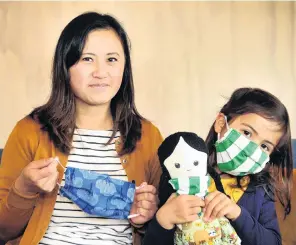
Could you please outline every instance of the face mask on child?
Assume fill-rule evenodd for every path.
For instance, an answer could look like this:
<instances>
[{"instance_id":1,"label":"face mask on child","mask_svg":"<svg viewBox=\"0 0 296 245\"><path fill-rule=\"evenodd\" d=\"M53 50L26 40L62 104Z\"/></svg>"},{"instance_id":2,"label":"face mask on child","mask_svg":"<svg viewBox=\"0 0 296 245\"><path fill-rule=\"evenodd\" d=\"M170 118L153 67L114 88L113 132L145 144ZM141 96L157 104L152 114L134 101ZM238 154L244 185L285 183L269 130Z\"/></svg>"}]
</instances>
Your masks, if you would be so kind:
<instances>
[{"instance_id":1,"label":"face mask on child","mask_svg":"<svg viewBox=\"0 0 296 245\"><path fill-rule=\"evenodd\" d=\"M262 150L259 145L252 141L248 138L243 135L233 128L229 128L226 118L227 131L221 139L218 133L218 139L215 144L217 157L217 163L219 170L225 173L236 176L244 176L250 174L255 174L263 170L266 164L269 160L269 155Z\"/></svg>"},{"instance_id":2,"label":"face mask on child","mask_svg":"<svg viewBox=\"0 0 296 245\"><path fill-rule=\"evenodd\" d=\"M65 185L60 187L60 195L69 199L78 206L85 212L91 215L113 219L127 219L133 216L138 216L137 214L129 216L134 197L136 187L134 183L129 182L112 178L107 175L97 173L93 171L69 167L66 168L65 175Z\"/></svg>"}]
</instances>

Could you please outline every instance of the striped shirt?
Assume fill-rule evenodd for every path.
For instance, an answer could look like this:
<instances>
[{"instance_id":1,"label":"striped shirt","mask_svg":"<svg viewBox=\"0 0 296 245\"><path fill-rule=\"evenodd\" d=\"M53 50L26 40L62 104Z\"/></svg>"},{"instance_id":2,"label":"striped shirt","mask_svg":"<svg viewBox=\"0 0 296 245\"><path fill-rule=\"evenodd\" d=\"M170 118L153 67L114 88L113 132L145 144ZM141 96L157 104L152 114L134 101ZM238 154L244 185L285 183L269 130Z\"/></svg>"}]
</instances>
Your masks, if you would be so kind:
<instances>
[{"instance_id":1,"label":"striped shirt","mask_svg":"<svg viewBox=\"0 0 296 245\"><path fill-rule=\"evenodd\" d=\"M132 229L128 220L119 220L94 217L82 211L78 206L68 199L58 194L56 202L49 226L47 231L39 245L94 245L92 244L100 245L121 245L132 244ZM115 141L120 135L118 131L112 143L106 146L104 144L108 142L112 134L112 131L99 131L82 129L78 129L74 131L73 142L73 147L69 155L67 166L95 171L99 173L111 175L111 177L123 180L127 180L127 176L124 169L123 169L115 148ZM61 185L64 186L64 177Z\"/></svg>"}]
</instances>

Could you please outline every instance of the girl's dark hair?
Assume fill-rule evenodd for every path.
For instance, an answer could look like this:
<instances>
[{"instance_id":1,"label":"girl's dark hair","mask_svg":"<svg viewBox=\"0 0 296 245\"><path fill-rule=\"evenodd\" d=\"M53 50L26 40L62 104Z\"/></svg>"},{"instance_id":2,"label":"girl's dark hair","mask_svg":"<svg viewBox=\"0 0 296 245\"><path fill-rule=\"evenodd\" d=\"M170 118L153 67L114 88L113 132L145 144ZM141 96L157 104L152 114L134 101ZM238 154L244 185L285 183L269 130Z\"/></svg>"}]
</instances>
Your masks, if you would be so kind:
<instances>
[{"instance_id":1,"label":"girl's dark hair","mask_svg":"<svg viewBox=\"0 0 296 245\"><path fill-rule=\"evenodd\" d=\"M167 200L174 191L168 181L172 178L171 177L169 173L164 164L164 161L172 154L176 147L181 137L182 137L187 144L191 147L199 151L204 152L208 155L208 150L207 148L204 140L194 133L190 132L178 132L168 136L162 143L158 149L158 156L162 170L162 174L160 179L159 188L159 194L160 192L159 199L159 207L161 207Z\"/></svg>"},{"instance_id":2,"label":"girl's dark hair","mask_svg":"<svg viewBox=\"0 0 296 245\"><path fill-rule=\"evenodd\" d=\"M250 182L254 187L261 186L264 188L267 193L276 194L285 209L285 215L289 214L291 209L291 196L293 165L291 143L290 121L287 110L278 98L266 91L256 88L241 88L234 91L229 100L222 108L220 112L227 116L227 120L230 121L238 116L250 113L255 113L269 120L276 122L281 128L283 134L279 142L270 156L270 160L265 169L259 173L249 176L251 181ZM215 144L217 140L217 134L214 128L214 123L211 128L207 137L206 142L209 149L209 165L214 168L217 164ZM239 186L241 177L237 177Z\"/></svg>"},{"instance_id":3,"label":"girl's dark hair","mask_svg":"<svg viewBox=\"0 0 296 245\"><path fill-rule=\"evenodd\" d=\"M95 12L87 12L76 17L65 27L60 36L57 44L54 56L52 72L52 88L50 98L46 104L33 110L30 116L39 121L43 129L48 132L51 139L56 147L62 152L68 154L71 148L71 143L75 127L75 115L76 111L75 106L75 97L70 86L70 81L69 70L81 57L84 46L89 33L95 30L112 30L116 32L122 44L125 56L125 64L122 83L120 89L111 102L111 111L114 124L112 137L109 142L114 138L117 130L119 130L123 139L123 146L120 155L132 152L135 149L136 143L141 137L141 117L136 108L134 100L134 89L130 53L130 43L127 35L124 29L116 19L109 15L100 14Z\"/></svg>"}]
</instances>

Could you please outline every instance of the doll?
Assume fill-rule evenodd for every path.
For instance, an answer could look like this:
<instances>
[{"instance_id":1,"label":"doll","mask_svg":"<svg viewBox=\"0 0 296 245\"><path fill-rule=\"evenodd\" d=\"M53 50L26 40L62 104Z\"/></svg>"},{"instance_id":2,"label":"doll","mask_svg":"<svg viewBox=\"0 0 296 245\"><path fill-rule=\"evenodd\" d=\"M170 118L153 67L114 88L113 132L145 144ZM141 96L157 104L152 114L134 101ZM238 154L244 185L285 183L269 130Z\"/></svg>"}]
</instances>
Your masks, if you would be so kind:
<instances>
[{"instance_id":1,"label":"doll","mask_svg":"<svg viewBox=\"0 0 296 245\"><path fill-rule=\"evenodd\" d=\"M160 180L159 189L159 194L160 206L164 205L171 194L175 192L179 195L185 194L194 195L204 198L207 194L211 181L213 181L208 173L208 151L204 140L195 134L190 132L178 132L167 137L160 146L158 150L158 155L163 172ZM174 244L179 245L187 244L190 245L227 245L231 244L240 245L241 241L228 219L224 217L208 222L203 222L203 212L198 213L198 218L193 222L182 224L177 224L174 239Z\"/></svg>"}]
</instances>

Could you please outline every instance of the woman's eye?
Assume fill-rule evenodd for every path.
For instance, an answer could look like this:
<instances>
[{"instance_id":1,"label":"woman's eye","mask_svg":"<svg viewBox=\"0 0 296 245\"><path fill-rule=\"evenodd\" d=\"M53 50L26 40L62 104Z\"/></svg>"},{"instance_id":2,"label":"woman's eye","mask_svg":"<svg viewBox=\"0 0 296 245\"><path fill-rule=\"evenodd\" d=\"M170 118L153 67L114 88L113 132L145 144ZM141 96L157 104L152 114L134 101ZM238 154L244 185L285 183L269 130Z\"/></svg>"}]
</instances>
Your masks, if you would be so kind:
<instances>
[{"instance_id":1,"label":"woman's eye","mask_svg":"<svg viewBox=\"0 0 296 245\"><path fill-rule=\"evenodd\" d=\"M268 146L264 144L261 144L261 147L264 151L269 152L270 150Z\"/></svg>"},{"instance_id":2,"label":"woman's eye","mask_svg":"<svg viewBox=\"0 0 296 245\"><path fill-rule=\"evenodd\" d=\"M85 57L81 59L84 61L90 62L94 60L90 57Z\"/></svg>"},{"instance_id":3,"label":"woman's eye","mask_svg":"<svg viewBox=\"0 0 296 245\"><path fill-rule=\"evenodd\" d=\"M108 58L108 61L111 62L116 62L118 60L116 58L112 57Z\"/></svg>"},{"instance_id":4,"label":"woman's eye","mask_svg":"<svg viewBox=\"0 0 296 245\"><path fill-rule=\"evenodd\" d=\"M251 137L251 133L249 131L245 130L243 130L243 134L247 137L250 138Z\"/></svg>"},{"instance_id":5,"label":"woman's eye","mask_svg":"<svg viewBox=\"0 0 296 245\"><path fill-rule=\"evenodd\" d=\"M199 162L198 161L194 161L193 164L194 166L198 166L199 164Z\"/></svg>"},{"instance_id":6,"label":"woman's eye","mask_svg":"<svg viewBox=\"0 0 296 245\"><path fill-rule=\"evenodd\" d=\"M180 168L180 164L179 163L175 163L175 167L178 168Z\"/></svg>"}]
</instances>

